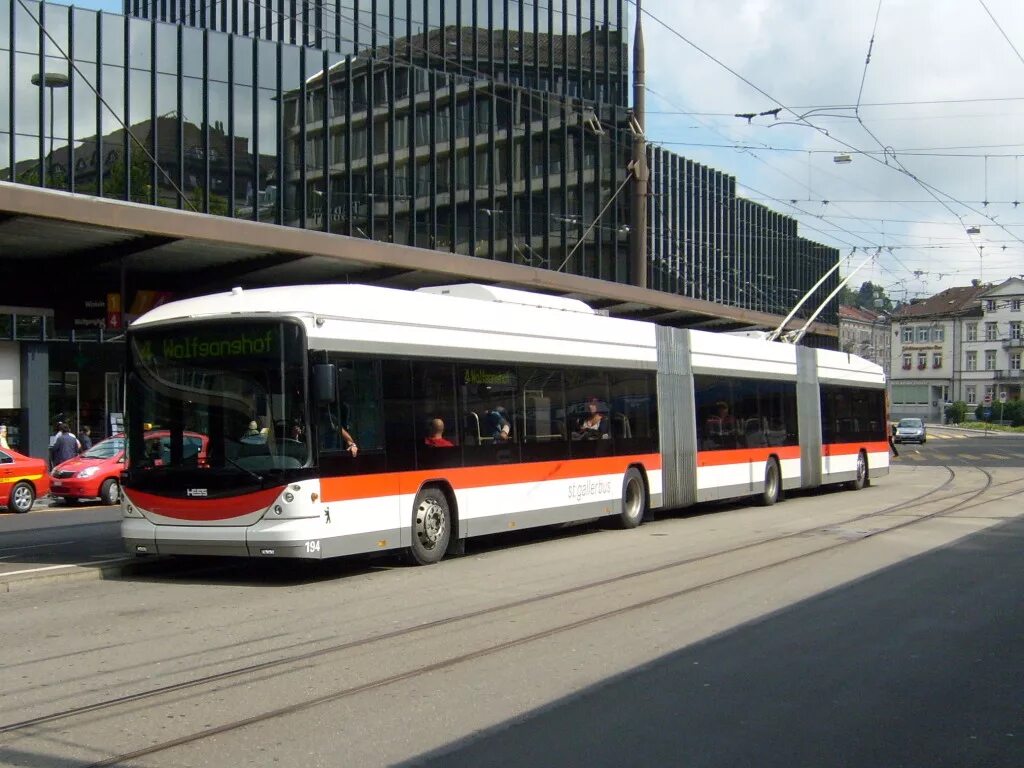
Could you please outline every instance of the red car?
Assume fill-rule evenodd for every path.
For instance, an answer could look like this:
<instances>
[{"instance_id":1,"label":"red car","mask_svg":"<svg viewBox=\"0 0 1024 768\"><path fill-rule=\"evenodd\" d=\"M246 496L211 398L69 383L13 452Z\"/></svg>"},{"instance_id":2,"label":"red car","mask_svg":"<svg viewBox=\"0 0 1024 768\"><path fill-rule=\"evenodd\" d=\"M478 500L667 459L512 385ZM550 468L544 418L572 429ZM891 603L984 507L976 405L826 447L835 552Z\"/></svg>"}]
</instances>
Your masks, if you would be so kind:
<instances>
[{"instance_id":1,"label":"red car","mask_svg":"<svg viewBox=\"0 0 1024 768\"><path fill-rule=\"evenodd\" d=\"M26 513L30 511L36 498L49 492L50 482L46 467L46 462L41 459L28 457L10 449L0 449L0 507L5 506L10 510L17 513Z\"/></svg>"},{"instance_id":2,"label":"red car","mask_svg":"<svg viewBox=\"0 0 1024 768\"><path fill-rule=\"evenodd\" d=\"M98 497L104 504L115 505L120 502L120 475L125 465L125 438L120 435L101 441L78 456L62 463L51 471L51 494L55 499L64 501ZM145 434L147 455L158 465L168 461L170 456L170 432L165 430L154 430ZM201 465L206 459L207 436L192 432L185 432L184 439L186 457L195 456Z\"/></svg>"},{"instance_id":3,"label":"red car","mask_svg":"<svg viewBox=\"0 0 1024 768\"><path fill-rule=\"evenodd\" d=\"M100 498L106 504L114 505L120 502L120 474L124 465L124 455L125 441L123 437L114 437L99 442L78 456L61 463L51 471L51 494L55 499L63 501L87 498Z\"/></svg>"}]
</instances>

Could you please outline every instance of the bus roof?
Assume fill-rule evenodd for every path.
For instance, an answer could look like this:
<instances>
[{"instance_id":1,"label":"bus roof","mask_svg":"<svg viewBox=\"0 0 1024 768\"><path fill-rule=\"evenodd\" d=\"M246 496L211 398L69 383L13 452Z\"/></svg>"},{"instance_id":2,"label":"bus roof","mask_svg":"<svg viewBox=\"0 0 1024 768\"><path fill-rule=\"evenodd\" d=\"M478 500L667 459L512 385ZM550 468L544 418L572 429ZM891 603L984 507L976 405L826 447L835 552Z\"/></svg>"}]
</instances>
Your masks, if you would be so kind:
<instances>
[{"instance_id":1,"label":"bus roof","mask_svg":"<svg viewBox=\"0 0 1024 768\"><path fill-rule=\"evenodd\" d=\"M438 356L493 361L569 363L603 366L652 368L656 366L655 325L599 315L581 302L504 289L483 290L483 286L445 286L446 292L407 291L366 285L344 284L277 287L233 291L176 301L155 308L132 323L132 330L173 322L272 316L297 318L304 323L311 348L342 351L419 356Z\"/></svg>"}]
</instances>

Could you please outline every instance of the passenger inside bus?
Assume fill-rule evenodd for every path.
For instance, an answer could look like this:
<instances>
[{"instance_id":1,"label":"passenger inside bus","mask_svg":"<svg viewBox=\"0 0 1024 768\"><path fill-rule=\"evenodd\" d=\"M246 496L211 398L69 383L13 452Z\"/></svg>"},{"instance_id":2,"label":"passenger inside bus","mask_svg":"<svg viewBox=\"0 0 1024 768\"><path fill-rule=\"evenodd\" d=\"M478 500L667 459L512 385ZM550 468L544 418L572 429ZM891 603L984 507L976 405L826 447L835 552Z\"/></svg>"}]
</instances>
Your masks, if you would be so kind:
<instances>
[{"instance_id":1,"label":"passenger inside bus","mask_svg":"<svg viewBox=\"0 0 1024 768\"><path fill-rule=\"evenodd\" d=\"M430 423L428 436L424 440L425 445L433 447L455 447L451 441L444 437L444 430L445 426L443 420L439 418L433 418Z\"/></svg>"},{"instance_id":2,"label":"passenger inside bus","mask_svg":"<svg viewBox=\"0 0 1024 768\"><path fill-rule=\"evenodd\" d=\"M728 403L721 401L716 402L714 414L708 417L704 423L703 450L716 450L736 448L736 421L731 413Z\"/></svg>"},{"instance_id":3,"label":"passenger inside bus","mask_svg":"<svg viewBox=\"0 0 1024 768\"><path fill-rule=\"evenodd\" d=\"M266 437L261 431L256 420L249 421L248 427L241 437L241 441L250 443L257 442L266 442Z\"/></svg>"},{"instance_id":4,"label":"passenger inside bus","mask_svg":"<svg viewBox=\"0 0 1024 768\"><path fill-rule=\"evenodd\" d=\"M573 434L573 440L609 439L608 421L600 411L597 397L591 397L586 402L587 413L580 421L577 429Z\"/></svg>"},{"instance_id":5,"label":"passenger inside bus","mask_svg":"<svg viewBox=\"0 0 1024 768\"><path fill-rule=\"evenodd\" d=\"M486 418L487 428L490 433L491 440L496 443L507 442L511 440L511 427L507 417L507 411L502 405L498 405L486 413Z\"/></svg>"},{"instance_id":6,"label":"passenger inside bus","mask_svg":"<svg viewBox=\"0 0 1024 768\"><path fill-rule=\"evenodd\" d=\"M321 450L343 450L349 452L354 459L358 453L358 447L353 438L346 428L344 423L348 410L343 402L338 413L334 413L330 407L324 407L320 409L318 423L319 442Z\"/></svg>"}]
</instances>

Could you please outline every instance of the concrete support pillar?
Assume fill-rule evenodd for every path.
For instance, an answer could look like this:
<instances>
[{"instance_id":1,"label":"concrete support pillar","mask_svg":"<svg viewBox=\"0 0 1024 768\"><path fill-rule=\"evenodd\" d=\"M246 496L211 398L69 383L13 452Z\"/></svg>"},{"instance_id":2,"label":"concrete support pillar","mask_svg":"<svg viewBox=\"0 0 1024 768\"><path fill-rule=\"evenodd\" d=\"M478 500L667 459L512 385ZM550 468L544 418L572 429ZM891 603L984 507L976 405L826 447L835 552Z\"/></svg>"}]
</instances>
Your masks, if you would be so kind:
<instances>
[{"instance_id":1,"label":"concrete support pillar","mask_svg":"<svg viewBox=\"0 0 1024 768\"><path fill-rule=\"evenodd\" d=\"M38 458L49 459L49 445L48 440L51 430L49 408L49 360L48 347L45 343L22 342L20 366L21 370L21 450L26 454Z\"/></svg>"}]
</instances>

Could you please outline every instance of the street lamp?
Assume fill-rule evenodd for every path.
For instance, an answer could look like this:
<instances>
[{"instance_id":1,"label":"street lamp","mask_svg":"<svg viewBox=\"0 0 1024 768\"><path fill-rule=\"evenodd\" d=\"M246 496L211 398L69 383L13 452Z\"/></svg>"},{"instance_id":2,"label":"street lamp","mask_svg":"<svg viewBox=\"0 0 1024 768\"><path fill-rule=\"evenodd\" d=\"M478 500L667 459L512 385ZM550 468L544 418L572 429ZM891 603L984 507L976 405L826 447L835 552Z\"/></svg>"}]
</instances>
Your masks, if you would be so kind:
<instances>
[{"instance_id":1,"label":"street lamp","mask_svg":"<svg viewBox=\"0 0 1024 768\"><path fill-rule=\"evenodd\" d=\"M58 88L63 88L68 87L70 82L69 78L66 74L55 72L34 73L31 77L31 83L38 87L43 87L49 89L50 93L50 147L48 168L52 180L54 140L54 90Z\"/></svg>"}]
</instances>

